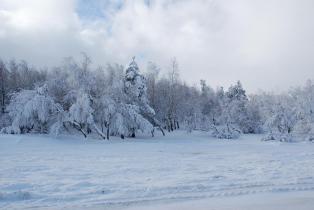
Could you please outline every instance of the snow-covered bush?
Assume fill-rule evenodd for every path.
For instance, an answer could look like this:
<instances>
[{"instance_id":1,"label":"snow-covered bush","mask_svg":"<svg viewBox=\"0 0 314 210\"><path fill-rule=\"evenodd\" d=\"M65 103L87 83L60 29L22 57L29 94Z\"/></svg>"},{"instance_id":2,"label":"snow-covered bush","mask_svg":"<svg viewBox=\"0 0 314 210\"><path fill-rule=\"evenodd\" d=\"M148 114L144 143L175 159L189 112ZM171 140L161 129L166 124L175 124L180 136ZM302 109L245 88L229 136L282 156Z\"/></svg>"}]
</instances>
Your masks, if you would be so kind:
<instances>
[{"instance_id":1,"label":"snow-covered bush","mask_svg":"<svg viewBox=\"0 0 314 210\"><path fill-rule=\"evenodd\" d=\"M216 126L212 126L212 134L211 132L212 137L218 138L221 139L236 139L240 137L241 131L239 129L232 125L226 124L228 125Z\"/></svg>"},{"instance_id":2,"label":"snow-covered bush","mask_svg":"<svg viewBox=\"0 0 314 210\"><path fill-rule=\"evenodd\" d=\"M286 134L280 133L268 133L260 140L265 141L274 141L287 142L291 142L296 141L295 135L294 137L291 133L284 133Z\"/></svg>"}]
</instances>

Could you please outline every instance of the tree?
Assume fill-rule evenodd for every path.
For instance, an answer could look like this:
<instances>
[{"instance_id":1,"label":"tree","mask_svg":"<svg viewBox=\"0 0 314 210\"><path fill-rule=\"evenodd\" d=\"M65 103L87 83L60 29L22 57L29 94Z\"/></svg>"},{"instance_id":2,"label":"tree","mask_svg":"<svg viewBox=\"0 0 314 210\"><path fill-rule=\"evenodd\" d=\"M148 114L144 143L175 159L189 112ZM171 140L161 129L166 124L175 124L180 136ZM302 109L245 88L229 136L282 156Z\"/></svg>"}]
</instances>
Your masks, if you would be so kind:
<instances>
[{"instance_id":1,"label":"tree","mask_svg":"<svg viewBox=\"0 0 314 210\"><path fill-rule=\"evenodd\" d=\"M156 101L157 103L157 82L160 70L160 69L155 63L151 62L148 63L148 64L146 76L147 80L147 92L149 101L152 108L156 111L158 107L157 106Z\"/></svg>"},{"instance_id":2,"label":"tree","mask_svg":"<svg viewBox=\"0 0 314 210\"><path fill-rule=\"evenodd\" d=\"M8 88L7 90L8 84L8 71L5 64L1 59L0 61L0 103L1 113L4 114L5 112L6 106L6 102L8 95Z\"/></svg>"},{"instance_id":3,"label":"tree","mask_svg":"<svg viewBox=\"0 0 314 210\"><path fill-rule=\"evenodd\" d=\"M212 97L213 99L212 106L215 114L212 114L213 118L212 122L211 127L213 131L213 136L220 138L235 138L239 137L240 133L256 133L261 132L261 120L259 108L257 103L251 102L247 96L245 91L242 86L239 80L235 85L230 86L226 93L222 88L217 90L216 97ZM203 83L203 89L207 88Z\"/></svg>"},{"instance_id":4,"label":"tree","mask_svg":"<svg viewBox=\"0 0 314 210\"><path fill-rule=\"evenodd\" d=\"M67 120L72 126L78 130L83 134L86 139L87 135L87 134L92 132L92 129L96 131L96 133L102 137L104 139L106 139L106 137L102 132L97 126L94 121L94 119L93 115L94 111L91 106L90 103L90 96L82 91L80 91L78 95L75 103L70 107Z\"/></svg>"},{"instance_id":5,"label":"tree","mask_svg":"<svg viewBox=\"0 0 314 210\"><path fill-rule=\"evenodd\" d=\"M197 88L189 88L186 84L180 88L183 95L182 95L186 100L183 102L179 104L177 114L178 112L178 115L183 117L183 118L184 124L183 122L184 127L188 132L192 132L194 130L199 130L204 128L203 126L200 99L200 94Z\"/></svg>"},{"instance_id":6,"label":"tree","mask_svg":"<svg viewBox=\"0 0 314 210\"><path fill-rule=\"evenodd\" d=\"M178 116L177 115L177 110L179 102L178 92L179 84L179 70L178 63L175 57L171 61L171 69L169 73L169 83L168 106L168 112L166 118L168 126L168 131L172 131L178 128L179 128Z\"/></svg>"},{"instance_id":7,"label":"tree","mask_svg":"<svg viewBox=\"0 0 314 210\"><path fill-rule=\"evenodd\" d=\"M223 89L217 89L216 93L211 87L207 85L205 80L201 80L200 82L201 88L200 102L202 117L202 121L203 129L205 130L209 130L211 126L216 125L218 121L218 119L221 115L221 104L223 100L224 96L224 92Z\"/></svg>"},{"instance_id":8,"label":"tree","mask_svg":"<svg viewBox=\"0 0 314 210\"><path fill-rule=\"evenodd\" d=\"M160 124L155 117L155 112L153 108L149 104L147 93L147 87L146 80L144 76L140 74L138 66L135 60L134 56L132 61L129 65L126 70L124 81L124 91L126 95L126 103L133 106L126 106L125 109L131 111L131 116L138 112L142 117L142 119L147 119L145 123L150 122L152 126L157 126L163 132L162 127L161 129ZM135 138L135 133L136 129L132 127L131 136ZM147 128L151 126L145 126ZM139 108L135 108L135 106L138 107Z\"/></svg>"},{"instance_id":9,"label":"tree","mask_svg":"<svg viewBox=\"0 0 314 210\"><path fill-rule=\"evenodd\" d=\"M314 140L314 85L312 81L308 80L303 88L296 88L291 91L290 92L292 98L295 103L296 110L297 120L295 127L293 130L293 134L298 138L299 138L312 141Z\"/></svg>"},{"instance_id":10,"label":"tree","mask_svg":"<svg viewBox=\"0 0 314 210\"><path fill-rule=\"evenodd\" d=\"M230 87L228 91L226 93L225 110L226 118L229 124L233 124L234 126L238 127L239 130L244 133L254 133L258 131L259 129L259 124L258 122L259 118L259 114L258 109L254 109L253 104L250 104L249 100L244 89L243 89L242 85L239 80L236 85ZM256 122L258 123L253 123Z\"/></svg>"},{"instance_id":11,"label":"tree","mask_svg":"<svg viewBox=\"0 0 314 210\"><path fill-rule=\"evenodd\" d=\"M116 108L118 104L108 95L104 95L99 98L100 99L95 100L95 107L96 105L95 114L95 121L97 121L101 126L101 131L104 132L105 127L106 129L106 136L109 141L110 135L110 131L112 124L113 120L114 122L114 117L116 117L117 112L117 108Z\"/></svg>"},{"instance_id":12,"label":"tree","mask_svg":"<svg viewBox=\"0 0 314 210\"><path fill-rule=\"evenodd\" d=\"M57 116L59 109L59 105L55 103L53 99L48 95L48 89L46 84L33 90L23 90L20 92L14 94L8 107L9 115L12 120L12 125L9 127L4 129L3 132L12 133L27 133L32 131L40 133L48 133L50 126Z\"/></svg>"},{"instance_id":13,"label":"tree","mask_svg":"<svg viewBox=\"0 0 314 210\"><path fill-rule=\"evenodd\" d=\"M9 61L9 83L10 83L9 85L11 92L18 92L21 87L21 78L22 76L19 71L19 66L17 62L13 59Z\"/></svg>"},{"instance_id":14,"label":"tree","mask_svg":"<svg viewBox=\"0 0 314 210\"><path fill-rule=\"evenodd\" d=\"M280 96L276 98L275 103L274 103L269 111L267 119L265 123L266 129L268 133L266 137L262 140L273 140L288 141L288 142L293 140L292 133L293 130L297 122L297 115L295 106L293 106L292 98L288 96Z\"/></svg>"}]
</instances>

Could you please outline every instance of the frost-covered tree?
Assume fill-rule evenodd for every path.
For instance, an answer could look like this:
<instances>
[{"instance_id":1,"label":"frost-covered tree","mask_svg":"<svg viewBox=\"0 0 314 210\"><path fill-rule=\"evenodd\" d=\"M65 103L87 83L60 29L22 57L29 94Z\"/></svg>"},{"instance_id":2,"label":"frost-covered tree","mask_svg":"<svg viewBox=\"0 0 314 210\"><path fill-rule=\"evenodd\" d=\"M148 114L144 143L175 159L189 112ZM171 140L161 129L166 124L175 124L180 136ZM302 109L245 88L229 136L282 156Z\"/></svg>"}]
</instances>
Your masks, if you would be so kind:
<instances>
[{"instance_id":1,"label":"frost-covered tree","mask_svg":"<svg viewBox=\"0 0 314 210\"><path fill-rule=\"evenodd\" d=\"M203 130L205 125L209 123L203 121L201 109L201 105L199 101L200 99L200 94L196 87L192 88L190 88L186 85L180 90L184 93L183 97L187 99L179 106L178 107L178 112L179 116L183 115L183 122L182 124L184 127L188 132L192 132L194 130Z\"/></svg>"},{"instance_id":2,"label":"frost-covered tree","mask_svg":"<svg viewBox=\"0 0 314 210\"><path fill-rule=\"evenodd\" d=\"M211 126L212 136L219 138L231 139L239 137L240 133L242 133L245 128L242 124L246 119L246 104L248 100L244 90L240 82L235 85L230 87L226 93L222 88L217 90L217 96L219 108L219 116L213 119Z\"/></svg>"},{"instance_id":3,"label":"frost-covered tree","mask_svg":"<svg viewBox=\"0 0 314 210\"><path fill-rule=\"evenodd\" d=\"M273 140L288 141L288 142L293 140L292 135L293 129L297 122L297 115L295 106L293 106L293 101L291 97L287 96L279 96L275 98L275 102L271 107L269 111L267 119L265 123L265 126L268 134L267 135L263 140Z\"/></svg>"},{"instance_id":4,"label":"frost-covered tree","mask_svg":"<svg viewBox=\"0 0 314 210\"><path fill-rule=\"evenodd\" d=\"M119 104L116 116L117 117L114 121L112 130L117 132L122 136L120 137L124 138L124 136L128 136L135 137L136 132L139 130L144 133L151 133L153 136L153 125L146 119L140 114L140 111L138 106L130 104Z\"/></svg>"},{"instance_id":5,"label":"frost-covered tree","mask_svg":"<svg viewBox=\"0 0 314 210\"><path fill-rule=\"evenodd\" d=\"M0 114L4 114L5 113L6 103L7 105L6 101L8 97L8 74L9 74L6 66L4 62L0 59L0 106L1 112Z\"/></svg>"},{"instance_id":6,"label":"frost-covered tree","mask_svg":"<svg viewBox=\"0 0 314 210\"><path fill-rule=\"evenodd\" d=\"M185 99L179 96L180 88L179 65L175 57L171 61L171 67L168 76L169 83L168 96L165 100L167 100L168 105L168 109L166 115L166 119L168 130L172 131L179 128L179 122L178 117L179 119L178 112L178 107L182 99L183 100Z\"/></svg>"},{"instance_id":7,"label":"frost-covered tree","mask_svg":"<svg viewBox=\"0 0 314 210\"><path fill-rule=\"evenodd\" d=\"M226 106L225 106L227 118L227 123L232 124L233 124L239 128L242 132L247 133L249 132L248 116L247 109L246 104L247 106L248 99L240 81L238 81L236 85L230 87L229 89L226 93Z\"/></svg>"},{"instance_id":8,"label":"frost-covered tree","mask_svg":"<svg viewBox=\"0 0 314 210\"><path fill-rule=\"evenodd\" d=\"M12 120L12 125L9 127L3 129L3 132L10 133L26 133L31 132L48 133L50 125L54 121L57 116L59 112L59 104L56 104L53 99L48 94L47 84L34 90L23 90L20 92L14 94L9 105L7 109Z\"/></svg>"},{"instance_id":9,"label":"frost-covered tree","mask_svg":"<svg viewBox=\"0 0 314 210\"><path fill-rule=\"evenodd\" d=\"M242 86L242 85L239 81L234 85L230 86L226 93L222 88L217 90L216 97L212 106L214 109L213 119L211 123L211 127L213 132L213 136L220 138L237 138L242 133L257 133L261 132L261 125L262 125L259 108L255 102L250 100Z\"/></svg>"},{"instance_id":10,"label":"frost-covered tree","mask_svg":"<svg viewBox=\"0 0 314 210\"><path fill-rule=\"evenodd\" d=\"M158 107L156 101L157 103L157 84L160 71L160 69L155 63L151 62L149 62L147 68L146 79L147 77L147 93L150 104L153 109L157 112Z\"/></svg>"},{"instance_id":11,"label":"frost-covered tree","mask_svg":"<svg viewBox=\"0 0 314 210\"><path fill-rule=\"evenodd\" d=\"M259 119L259 110L254 108L252 103L250 103L249 99L246 94L245 90L243 89L242 85L239 80L236 85L230 87L228 91L227 93L226 91L226 104L225 108L227 116L228 123L230 123L234 125L240 129L242 133L254 133L258 132L260 128Z\"/></svg>"},{"instance_id":12,"label":"frost-covered tree","mask_svg":"<svg viewBox=\"0 0 314 210\"><path fill-rule=\"evenodd\" d=\"M290 92L291 96L293 99L295 106L297 118L297 122L293 131L294 135L298 138L304 139L312 141L314 140L314 85L312 81L308 79L305 86L301 88L296 88Z\"/></svg>"},{"instance_id":13,"label":"frost-covered tree","mask_svg":"<svg viewBox=\"0 0 314 210\"><path fill-rule=\"evenodd\" d=\"M78 129L86 138L87 134L87 133L91 133L89 125L93 122L93 115L92 117L93 110L90 105L90 99L87 94L86 94L82 92L78 94L77 98L75 103L70 107L69 112L68 120L72 123L74 127Z\"/></svg>"},{"instance_id":14,"label":"frost-covered tree","mask_svg":"<svg viewBox=\"0 0 314 210\"><path fill-rule=\"evenodd\" d=\"M217 89L217 91L213 90L210 86L207 85L205 80L201 80L200 82L201 88L200 102L202 117L202 122L203 128L204 130L208 130L213 126L217 125L219 117L221 116L222 110L222 106L224 95L224 90L221 88Z\"/></svg>"},{"instance_id":15,"label":"frost-covered tree","mask_svg":"<svg viewBox=\"0 0 314 210\"><path fill-rule=\"evenodd\" d=\"M70 107L68 114L68 116L65 122L69 122L72 126L81 132L84 136L85 137L94 130L95 132L105 139L106 137L100 129L99 129L94 120L93 114L94 112L93 108L91 106L91 101L90 96L82 91L81 90L77 96L76 102Z\"/></svg>"},{"instance_id":16,"label":"frost-covered tree","mask_svg":"<svg viewBox=\"0 0 314 210\"><path fill-rule=\"evenodd\" d=\"M155 111L150 107L147 94L147 87L146 80L142 74L140 74L138 66L135 61L135 57L134 56L132 61L126 70L125 77L124 85L125 89L125 92L128 97L131 104L134 104L139 106L140 110L144 115L151 116L153 117L155 115Z\"/></svg>"},{"instance_id":17,"label":"frost-covered tree","mask_svg":"<svg viewBox=\"0 0 314 210\"><path fill-rule=\"evenodd\" d=\"M43 133L82 132L85 136L96 134L108 139L112 136L134 136L139 132L145 132L153 135L154 127L166 129L170 132L180 128L188 131L199 130L211 132L213 136L220 138L236 138L242 133L258 133L263 132L267 134L266 139L272 139L286 141L301 139L314 140L314 82L308 81L304 87L295 88L288 92L279 95L272 93L260 93L253 95L248 95L240 82L233 85L226 91L222 88L214 89L203 80L199 86L187 84L180 80L179 70L177 61L173 58L168 74L162 74L158 65L151 62L148 66L148 72L143 76L134 60L130 64L124 71L123 66L117 64L94 68L91 64L91 60L84 52L81 61L70 58L65 59L61 65L49 70L36 69L25 61L17 61L13 60L0 62L0 129L6 127L2 131L10 133L21 133L32 132Z\"/></svg>"},{"instance_id":18,"label":"frost-covered tree","mask_svg":"<svg viewBox=\"0 0 314 210\"><path fill-rule=\"evenodd\" d=\"M137 113L142 116L142 119L146 119L145 123L150 122L151 126L144 126L147 128L153 126L158 126L161 131L163 132L158 121L155 117L155 112L153 108L149 104L147 93L147 85L145 77L141 74L140 74L138 66L135 60L134 56L132 61L127 68L125 73L124 84L124 89L126 96L126 103L133 106L129 106L124 110L129 110L133 113L130 113L133 117L135 113ZM135 133L136 129L132 127L131 132L131 136L135 138Z\"/></svg>"},{"instance_id":19,"label":"frost-covered tree","mask_svg":"<svg viewBox=\"0 0 314 210\"><path fill-rule=\"evenodd\" d=\"M100 98L96 100L95 101L95 107L96 105L95 114L95 121L99 123L101 128L102 133L103 132L106 132L106 136L108 140L109 140L112 129L111 131L112 124L117 113L117 105L115 101L110 97L107 95L105 95Z\"/></svg>"},{"instance_id":20,"label":"frost-covered tree","mask_svg":"<svg viewBox=\"0 0 314 210\"><path fill-rule=\"evenodd\" d=\"M247 120L246 124L247 128L245 129L247 134L248 133L259 134L263 132L263 125L262 114L260 109L258 105L259 105L257 101L252 97L250 97L248 103L246 104L247 116Z\"/></svg>"}]
</instances>

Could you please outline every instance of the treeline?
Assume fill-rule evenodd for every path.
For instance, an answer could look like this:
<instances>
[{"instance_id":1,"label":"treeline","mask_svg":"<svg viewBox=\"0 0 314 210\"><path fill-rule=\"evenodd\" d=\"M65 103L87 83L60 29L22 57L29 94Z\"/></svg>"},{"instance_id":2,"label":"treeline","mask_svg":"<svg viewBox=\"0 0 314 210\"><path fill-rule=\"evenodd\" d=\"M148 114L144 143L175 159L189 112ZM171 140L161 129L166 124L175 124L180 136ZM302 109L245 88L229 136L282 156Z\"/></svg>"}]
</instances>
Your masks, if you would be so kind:
<instances>
[{"instance_id":1,"label":"treeline","mask_svg":"<svg viewBox=\"0 0 314 210\"><path fill-rule=\"evenodd\" d=\"M16 62L15 60L7 61L0 60L0 91L1 101L0 128L2 133L52 133L56 135L63 133L80 133L85 136L96 134L107 140L110 136L135 137L140 132L154 136L156 130L164 134L179 129L184 129L190 132L197 130L207 131L212 136L219 138L236 138L243 133L266 133L264 140L292 141L297 140L312 140L314 136L313 124L314 92L314 84L309 80L304 87L296 88L284 94L279 95L267 93L262 93L248 96L239 81L226 90L221 87L214 89L201 80L199 86L190 86L180 79L178 63L173 59L167 74L161 75L159 67L153 62L148 63L146 71L140 71L134 59L126 68L117 64L109 64L104 67L93 68L89 57L84 54L80 62L68 57L60 66L47 70L40 70L28 65L26 61Z\"/></svg>"}]
</instances>

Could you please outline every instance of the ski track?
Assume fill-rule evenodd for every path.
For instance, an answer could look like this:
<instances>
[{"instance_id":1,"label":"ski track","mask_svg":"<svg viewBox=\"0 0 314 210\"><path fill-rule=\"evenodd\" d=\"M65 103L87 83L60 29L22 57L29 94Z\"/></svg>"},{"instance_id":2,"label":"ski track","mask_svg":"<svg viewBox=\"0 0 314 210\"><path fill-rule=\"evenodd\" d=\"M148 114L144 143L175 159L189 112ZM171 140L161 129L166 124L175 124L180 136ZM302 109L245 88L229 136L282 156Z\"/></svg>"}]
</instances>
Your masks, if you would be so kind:
<instances>
[{"instance_id":1,"label":"ski track","mask_svg":"<svg viewBox=\"0 0 314 210\"><path fill-rule=\"evenodd\" d=\"M105 209L148 203L157 203L183 201L207 198L249 195L253 194L304 191L314 192L314 143L293 143L261 142L259 135L247 135L238 140L220 140L208 138L205 134L199 133L188 135L184 132L178 132L164 137L158 137L154 139L147 138L125 141L114 139L110 142L90 139L85 141L79 137L64 137L56 139L44 136L20 136L0 135L0 209L36 209L63 208L79 206L100 206Z\"/></svg>"}]
</instances>

